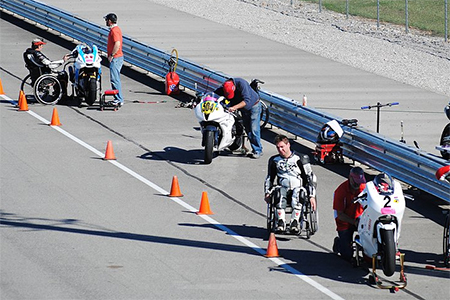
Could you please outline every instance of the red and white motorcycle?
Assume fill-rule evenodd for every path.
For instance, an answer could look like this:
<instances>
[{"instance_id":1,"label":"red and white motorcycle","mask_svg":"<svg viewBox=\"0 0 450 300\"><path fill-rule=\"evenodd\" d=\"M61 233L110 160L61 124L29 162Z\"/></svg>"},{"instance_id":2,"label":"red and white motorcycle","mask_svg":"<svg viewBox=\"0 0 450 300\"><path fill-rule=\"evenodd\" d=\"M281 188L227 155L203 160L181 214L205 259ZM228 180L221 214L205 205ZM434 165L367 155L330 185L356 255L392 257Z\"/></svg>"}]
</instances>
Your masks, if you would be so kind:
<instances>
[{"instance_id":1,"label":"red and white motorcycle","mask_svg":"<svg viewBox=\"0 0 450 300\"><path fill-rule=\"evenodd\" d=\"M370 280L381 288L404 288L406 285L406 277L404 274L404 254L400 254L400 265L401 263L400 280L401 284L397 285L383 285L376 274L376 269L378 265L386 276L393 276L396 266L396 259L403 215L405 210L405 198L400 183L386 173L381 173L374 177L373 181L368 182L364 190L354 201L360 203L364 210L363 214L360 216L358 226L358 233L354 241L356 252L356 262L358 266L365 256L372 260L372 272Z\"/></svg>"}]
</instances>

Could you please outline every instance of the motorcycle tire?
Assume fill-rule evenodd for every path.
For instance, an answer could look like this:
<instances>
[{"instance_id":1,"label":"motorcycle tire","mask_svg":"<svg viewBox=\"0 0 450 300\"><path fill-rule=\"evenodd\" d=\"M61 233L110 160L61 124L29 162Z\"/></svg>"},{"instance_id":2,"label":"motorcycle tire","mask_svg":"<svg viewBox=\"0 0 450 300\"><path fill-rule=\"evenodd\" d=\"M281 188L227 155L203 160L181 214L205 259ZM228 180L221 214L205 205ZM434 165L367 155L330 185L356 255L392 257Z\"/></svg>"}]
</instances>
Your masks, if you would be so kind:
<instances>
[{"instance_id":1,"label":"motorcycle tire","mask_svg":"<svg viewBox=\"0 0 450 300\"><path fill-rule=\"evenodd\" d=\"M236 136L234 141L228 148L232 151L234 151L242 147L244 138L243 135L238 135L240 136Z\"/></svg>"},{"instance_id":2,"label":"motorcycle tire","mask_svg":"<svg viewBox=\"0 0 450 300\"><path fill-rule=\"evenodd\" d=\"M382 263L382 267L383 271L386 276L391 276L395 273L396 257L396 251L394 235L394 230L381 230L380 235L381 233L381 238L382 242L381 247L382 254L381 257Z\"/></svg>"},{"instance_id":3,"label":"motorcycle tire","mask_svg":"<svg viewBox=\"0 0 450 300\"><path fill-rule=\"evenodd\" d=\"M205 143L204 158L204 163L206 164L210 164L212 161L213 156L214 138L214 132L212 131L207 131L203 134L205 134L205 138L204 139Z\"/></svg>"},{"instance_id":4,"label":"motorcycle tire","mask_svg":"<svg viewBox=\"0 0 450 300\"><path fill-rule=\"evenodd\" d=\"M93 105L96 99L97 87L97 82L96 78L90 78L88 82L86 94L85 101L88 105Z\"/></svg>"},{"instance_id":5,"label":"motorcycle tire","mask_svg":"<svg viewBox=\"0 0 450 300\"><path fill-rule=\"evenodd\" d=\"M450 145L450 123L448 123L445 127L442 133L440 140L440 145L443 146ZM450 154L446 151L441 151L441 155L444 159L449 160L450 158Z\"/></svg>"}]
</instances>

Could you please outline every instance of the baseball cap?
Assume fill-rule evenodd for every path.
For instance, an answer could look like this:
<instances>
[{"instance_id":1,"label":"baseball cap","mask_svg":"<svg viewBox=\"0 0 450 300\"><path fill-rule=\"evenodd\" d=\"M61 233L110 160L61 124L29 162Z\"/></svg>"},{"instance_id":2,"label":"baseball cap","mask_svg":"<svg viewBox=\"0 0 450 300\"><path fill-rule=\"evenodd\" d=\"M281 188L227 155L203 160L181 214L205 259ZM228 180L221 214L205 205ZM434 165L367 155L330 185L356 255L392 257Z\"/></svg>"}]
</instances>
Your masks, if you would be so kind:
<instances>
[{"instance_id":1,"label":"baseball cap","mask_svg":"<svg viewBox=\"0 0 450 300\"><path fill-rule=\"evenodd\" d=\"M355 167L350 170L350 175L348 176L352 177L355 183L358 184L366 183L366 180L364 175L364 171L359 167Z\"/></svg>"},{"instance_id":2,"label":"baseball cap","mask_svg":"<svg viewBox=\"0 0 450 300\"><path fill-rule=\"evenodd\" d=\"M234 82L231 80L227 80L223 85L224 96L228 99L230 99L234 98L234 94L235 88Z\"/></svg>"},{"instance_id":3,"label":"baseball cap","mask_svg":"<svg viewBox=\"0 0 450 300\"><path fill-rule=\"evenodd\" d=\"M40 38L35 38L34 40L33 38L32 44L37 46L41 45L45 45L47 43L45 42L44 41L44 40Z\"/></svg>"}]
</instances>

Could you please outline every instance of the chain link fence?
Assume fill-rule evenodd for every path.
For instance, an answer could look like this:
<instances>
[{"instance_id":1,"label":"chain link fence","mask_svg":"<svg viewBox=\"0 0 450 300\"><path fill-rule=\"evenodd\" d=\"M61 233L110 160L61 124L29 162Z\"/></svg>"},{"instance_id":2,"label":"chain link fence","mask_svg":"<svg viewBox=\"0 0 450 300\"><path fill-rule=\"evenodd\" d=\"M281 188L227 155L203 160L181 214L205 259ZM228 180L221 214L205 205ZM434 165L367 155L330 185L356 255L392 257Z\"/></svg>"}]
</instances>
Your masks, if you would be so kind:
<instances>
[{"instance_id":1,"label":"chain link fence","mask_svg":"<svg viewBox=\"0 0 450 300\"><path fill-rule=\"evenodd\" d=\"M378 29L381 23L391 23L405 26L405 33L409 33L410 28L414 28L428 33L434 36L442 37L448 42L448 0L346 0L241 0L241 1L264 7L278 11L287 11L291 12L297 10L313 9L321 13L323 9L330 10L346 15L347 19L350 15L376 20Z\"/></svg>"}]
</instances>

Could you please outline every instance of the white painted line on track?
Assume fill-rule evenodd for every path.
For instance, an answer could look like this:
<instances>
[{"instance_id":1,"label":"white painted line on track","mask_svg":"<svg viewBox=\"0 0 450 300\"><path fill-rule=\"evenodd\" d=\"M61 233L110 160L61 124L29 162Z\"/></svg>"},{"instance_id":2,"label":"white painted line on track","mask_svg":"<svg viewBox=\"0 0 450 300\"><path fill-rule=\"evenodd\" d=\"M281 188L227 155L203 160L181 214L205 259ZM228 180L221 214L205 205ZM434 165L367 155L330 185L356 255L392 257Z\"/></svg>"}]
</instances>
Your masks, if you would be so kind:
<instances>
[{"instance_id":1,"label":"white painted line on track","mask_svg":"<svg viewBox=\"0 0 450 300\"><path fill-rule=\"evenodd\" d=\"M337 300L345 300L341 297L312 279L306 275L287 264L282 259L275 257L267 258L280 267L283 268L297 277L331 298ZM214 219L207 215L203 215L199 214L198 216L202 218L207 222L215 226L248 247L252 249L260 255L265 255L266 251L250 241L236 233L232 230L218 222ZM115 160L107 160L107 161L158 192L162 194L169 195L169 192L160 187L122 164ZM58 126L49 126L80 145L94 153L100 157L104 158L104 152L99 151L83 141L74 136ZM192 212L196 212L199 211L179 198L175 197L169 197L175 202L186 209ZM29 109L27 113L44 123L49 125L52 123ZM9 98L5 95L0 95L4 99L15 105L18 102Z\"/></svg>"}]
</instances>

